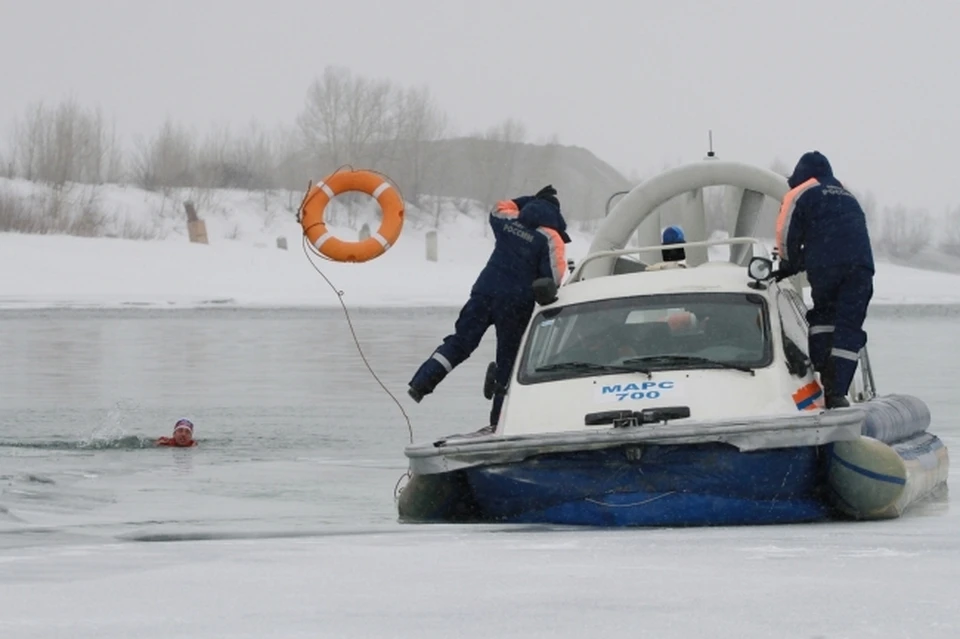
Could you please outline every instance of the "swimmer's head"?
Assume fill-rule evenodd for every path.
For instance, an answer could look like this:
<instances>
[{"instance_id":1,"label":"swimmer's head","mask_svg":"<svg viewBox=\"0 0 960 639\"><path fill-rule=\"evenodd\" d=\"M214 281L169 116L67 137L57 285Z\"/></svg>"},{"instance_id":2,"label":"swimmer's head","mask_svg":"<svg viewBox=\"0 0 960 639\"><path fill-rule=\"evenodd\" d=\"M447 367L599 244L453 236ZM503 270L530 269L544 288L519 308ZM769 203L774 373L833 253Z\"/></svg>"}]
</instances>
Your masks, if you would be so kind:
<instances>
[{"instance_id":1,"label":"swimmer's head","mask_svg":"<svg viewBox=\"0 0 960 639\"><path fill-rule=\"evenodd\" d=\"M177 446L189 446L193 439L193 433L194 427L193 423L186 419L181 419L174 425L173 438Z\"/></svg>"}]
</instances>

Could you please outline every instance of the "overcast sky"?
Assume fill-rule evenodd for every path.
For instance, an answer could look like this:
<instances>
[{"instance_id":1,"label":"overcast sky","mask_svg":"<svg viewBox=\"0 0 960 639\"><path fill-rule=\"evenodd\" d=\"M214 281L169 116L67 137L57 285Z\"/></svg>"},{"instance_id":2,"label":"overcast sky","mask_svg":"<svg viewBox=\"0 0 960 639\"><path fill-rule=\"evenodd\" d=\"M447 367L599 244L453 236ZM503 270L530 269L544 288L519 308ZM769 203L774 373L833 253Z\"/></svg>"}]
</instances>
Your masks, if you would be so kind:
<instances>
[{"instance_id":1,"label":"overcast sky","mask_svg":"<svg viewBox=\"0 0 960 639\"><path fill-rule=\"evenodd\" d=\"M801 152L817 147L833 161L838 178L859 189L872 190L882 203L903 202L937 211L959 204L957 154L960 137L960 0L809 0L805 2L769 0L281 0L0 0L0 124L3 128L31 102L41 98L54 102L69 94L114 116L125 137L152 133L167 115L199 128L222 122L241 126L252 118L264 124L291 123L301 108L309 81L327 65L343 65L362 75L391 79L405 85L427 84L461 134L485 128L511 115L525 122L533 142L556 133L562 143L584 146L625 173L648 175L667 164L700 159L706 150L707 130L712 128L718 156L767 165L777 156L792 167Z\"/></svg>"}]
</instances>

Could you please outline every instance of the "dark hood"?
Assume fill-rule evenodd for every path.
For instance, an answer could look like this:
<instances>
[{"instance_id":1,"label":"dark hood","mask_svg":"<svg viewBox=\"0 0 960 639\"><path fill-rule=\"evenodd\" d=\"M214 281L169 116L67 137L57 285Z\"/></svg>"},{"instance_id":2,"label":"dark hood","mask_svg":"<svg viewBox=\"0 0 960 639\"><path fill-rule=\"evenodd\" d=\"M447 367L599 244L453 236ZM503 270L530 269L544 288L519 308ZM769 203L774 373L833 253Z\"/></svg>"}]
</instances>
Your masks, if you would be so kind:
<instances>
[{"instance_id":1,"label":"dark hood","mask_svg":"<svg viewBox=\"0 0 960 639\"><path fill-rule=\"evenodd\" d=\"M558 207L542 199L531 199L523 204L518 217L518 221L528 227L533 228L542 226L556 230L566 244L572 241L566 231L566 223Z\"/></svg>"},{"instance_id":2,"label":"dark hood","mask_svg":"<svg viewBox=\"0 0 960 639\"><path fill-rule=\"evenodd\" d=\"M788 184L791 189L796 187L810 179L815 178L821 181L834 177L831 165L826 157L818 151L811 151L804 154L799 160L792 174L788 179Z\"/></svg>"}]
</instances>

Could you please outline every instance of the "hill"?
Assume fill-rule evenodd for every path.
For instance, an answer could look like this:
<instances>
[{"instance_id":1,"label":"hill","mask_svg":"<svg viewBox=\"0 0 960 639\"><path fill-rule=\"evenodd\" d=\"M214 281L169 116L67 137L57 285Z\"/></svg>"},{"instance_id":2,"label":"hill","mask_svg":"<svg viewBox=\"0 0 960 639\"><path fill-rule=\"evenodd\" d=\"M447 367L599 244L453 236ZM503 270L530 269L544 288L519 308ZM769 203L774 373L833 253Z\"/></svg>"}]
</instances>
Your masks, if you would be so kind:
<instances>
[{"instance_id":1,"label":"hill","mask_svg":"<svg viewBox=\"0 0 960 639\"><path fill-rule=\"evenodd\" d=\"M632 184L614 168L588 150L580 147L551 144L544 145L505 142L472 138L458 138L430 143L435 154L444 159L439 179L432 191L435 195L470 198L486 204L514 193L532 193L547 184L553 184L558 190L565 216L569 220L585 220L603 218L605 202L613 193L631 188Z\"/></svg>"}]
</instances>

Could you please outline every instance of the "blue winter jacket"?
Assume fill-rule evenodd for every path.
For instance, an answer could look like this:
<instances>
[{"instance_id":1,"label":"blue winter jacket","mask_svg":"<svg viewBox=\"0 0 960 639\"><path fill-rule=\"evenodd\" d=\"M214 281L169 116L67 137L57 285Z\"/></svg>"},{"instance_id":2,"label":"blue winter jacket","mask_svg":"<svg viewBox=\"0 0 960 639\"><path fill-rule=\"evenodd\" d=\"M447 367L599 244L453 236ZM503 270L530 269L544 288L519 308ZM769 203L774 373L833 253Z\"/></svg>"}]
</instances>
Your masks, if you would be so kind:
<instances>
[{"instance_id":1,"label":"blue winter jacket","mask_svg":"<svg viewBox=\"0 0 960 639\"><path fill-rule=\"evenodd\" d=\"M825 156L817 151L811 151L801 157L788 181L791 190L784 198L776 224L776 242L782 262L780 269L786 273L805 271L814 278L825 271L854 266L861 266L874 273L874 260L864 212L855 197L834 177L830 163Z\"/></svg>"},{"instance_id":2,"label":"blue winter jacket","mask_svg":"<svg viewBox=\"0 0 960 639\"><path fill-rule=\"evenodd\" d=\"M540 277L552 277L559 285L567 269L565 246L571 240L566 233L566 224L558 207L547 201L527 196L499 202L488 217L495 236L495 247L486 265L479 275L472 288L471 293L511 298L519 302L525 302L533 299L532 282Z\"/></svg>"}]
</instances>

